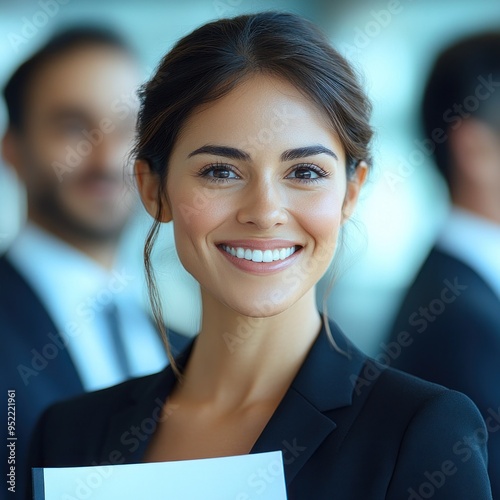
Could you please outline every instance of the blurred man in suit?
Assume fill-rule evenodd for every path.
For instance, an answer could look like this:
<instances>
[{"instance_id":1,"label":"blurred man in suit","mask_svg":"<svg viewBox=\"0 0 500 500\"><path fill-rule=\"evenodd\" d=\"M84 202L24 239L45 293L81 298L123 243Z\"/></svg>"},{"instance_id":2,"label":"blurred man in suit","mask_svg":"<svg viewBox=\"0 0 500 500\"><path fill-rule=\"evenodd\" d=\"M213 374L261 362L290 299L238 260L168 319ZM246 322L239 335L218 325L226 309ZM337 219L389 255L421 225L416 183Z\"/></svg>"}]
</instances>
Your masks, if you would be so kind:
<instances>
[{"instance_id":1,"label":"blurred man in suit","mask_svg":"<svg viewBox=\"0 0 500 500\"><path fill-rule=\"evenodd\" d=\"M27 224L0 261L0 377L5 398L8 392L15 401L15 427L9 427L10 437L15 437L14 463L8 462L15 467L14 491L21 499L27 479L22 476L24 458L31 431L41 412L52 402L83 392L110 386L128 378L158 371L166 365L165 350L148 314L143 311L132 292L141 282L140 274L118 264L116 260L120 238L136 205L136 197L128 182L124 167L133 136L136 114L135 92L140 76L138 65L132 53L117 35L101 28L80 27L68 30L56 36L17 69L3 89L9 121L2 145L4 159L16 172L27 191Z\"/></svg>"},{"instance_id":2,"label":"blurred man in suit","mask_svg":"<svg viewBox=\"0 0 500 500\"><path fill-rule=\"evenodd\" d=\"M500 499L500 32L474 36L455 44L440 55L431 72L423 98L423 116L427 139L420 144L434 159L449 188L452 205L448 221L404 299L391 333L391 342L405 339L392 366L465 393L472 398L481 411L488 427L489 468L494 498ZM458 450L450 450L450 458L454 457Z\"/></svg>"}]
</instances>

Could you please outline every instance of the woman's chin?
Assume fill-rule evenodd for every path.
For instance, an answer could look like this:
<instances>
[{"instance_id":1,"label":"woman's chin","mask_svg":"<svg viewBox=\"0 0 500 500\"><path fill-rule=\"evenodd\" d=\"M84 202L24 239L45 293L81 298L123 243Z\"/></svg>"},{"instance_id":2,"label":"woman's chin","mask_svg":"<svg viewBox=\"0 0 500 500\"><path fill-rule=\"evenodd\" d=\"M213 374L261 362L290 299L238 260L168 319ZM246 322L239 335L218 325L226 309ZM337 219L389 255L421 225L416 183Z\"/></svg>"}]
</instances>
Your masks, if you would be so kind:
<instances>
[{"instance_id":1,"label":"woman's chin","mask_svg":"<svg viewBox=\"0 0 500 500\"><path fill-rule=\"evenodd\" d=\"M240 315L252 318L268 318L280 315L291 307L295 301L290 298L288 300L283 298L279 301L273 300L271 296L267 300L260 297L253 300L235 301L234 298L228 303L225 304Z\"/></svg>"}]
</instances>

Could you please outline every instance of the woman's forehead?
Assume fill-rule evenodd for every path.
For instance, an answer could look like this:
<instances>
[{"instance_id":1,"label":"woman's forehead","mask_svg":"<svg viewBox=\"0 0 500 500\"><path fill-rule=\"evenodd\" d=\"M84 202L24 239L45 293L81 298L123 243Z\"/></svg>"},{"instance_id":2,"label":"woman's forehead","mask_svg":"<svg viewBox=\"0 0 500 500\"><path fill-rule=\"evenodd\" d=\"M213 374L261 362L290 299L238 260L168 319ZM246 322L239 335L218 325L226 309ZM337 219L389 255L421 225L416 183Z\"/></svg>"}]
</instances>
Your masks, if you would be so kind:
<instances>
[{"instance_id":1,"label":"woman's forehead","mask_svg":"<svg viewBox=\"0 0 500 500\"><path fill-rule=\"evenodd\" d=\"M180 147L191 147L195 142L224 144L229 142L244 149L245 145L253 149L269 150L281 146L285 149L291 145L324 142L341 147L331 125L316 106L291 84L281 79L265 75L255 75L241 83L224 96L199 108L186 121L177 142Z\"/></svg>"}]
</instances>

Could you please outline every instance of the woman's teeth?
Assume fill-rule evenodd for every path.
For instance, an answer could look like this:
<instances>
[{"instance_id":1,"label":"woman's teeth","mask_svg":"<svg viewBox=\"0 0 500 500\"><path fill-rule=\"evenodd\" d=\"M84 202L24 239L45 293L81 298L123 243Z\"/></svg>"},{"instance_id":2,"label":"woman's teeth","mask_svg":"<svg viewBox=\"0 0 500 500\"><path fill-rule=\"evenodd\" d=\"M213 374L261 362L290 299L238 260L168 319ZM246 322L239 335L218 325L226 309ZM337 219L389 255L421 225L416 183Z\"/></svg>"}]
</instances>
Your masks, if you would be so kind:
<instances>
[{"instance_id":1,"label":"woman's teeth","mask_svg":"<svg viewBox=\"0 0 500 500\"><path fill-rule=\"evenodd\" d=\"M295 252L297 248L296 246L285 248L270 250L256 250L246 249L239 247L235 248L225 245L221 245L222 249L226 252L237 258L242 259L250 260L254 262L267 262L267 263L275 261L284 260Z\"/></svg>"}]
</instances>

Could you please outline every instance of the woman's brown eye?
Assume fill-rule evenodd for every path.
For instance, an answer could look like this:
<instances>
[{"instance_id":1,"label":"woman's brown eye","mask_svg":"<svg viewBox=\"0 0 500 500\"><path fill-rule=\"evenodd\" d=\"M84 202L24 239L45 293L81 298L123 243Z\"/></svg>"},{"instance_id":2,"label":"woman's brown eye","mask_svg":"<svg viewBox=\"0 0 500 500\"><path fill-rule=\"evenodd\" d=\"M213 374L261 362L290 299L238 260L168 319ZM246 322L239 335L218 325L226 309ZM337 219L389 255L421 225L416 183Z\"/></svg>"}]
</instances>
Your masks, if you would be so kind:
<instances>
[{"instance_id":1,"label":"woman's brown eye","mask_svg":"<svg viewBox=\"0 0 500 500\"><path fill-rule=\"evenodd\" d=\"M222 165L209 165L201 171L198 175L207 179L213 182L220 182L229 181L235 179L239 179L239 177L230 167Z\"/></svg>"},{"instance_id":2,"label":"woman's brown eye","mask_svg":"<svg viewBox=\"0 0 500 500\"><path fill-rule=\"evenodd\" d=\"M309 169L303 168L295 170L295 177L297 178L304 179L308 179L315 178L314 176L313 178L313 173L317 178L317 174Z\"/></svg>"},{"instance_id":3,"label":"woman's brown eye","mask_svg":"<svg viewBox=\"0 0 500 500\"><path fill-rule=\"evenodd\" d=\"M217 169L213 171L213 176L219 178L229 178L230 174L230 171L226 169Z\"/></svg>"},{"instance_id":4,"label":"woman's brown eye","mask_svg":"<svg viewBox=\"0 0 500 500\"><path fill-rule=\"evenodd\" d=\"M289 179L295 179L307 181L314 181L318 180L323 177L326 177L328 174L321 169L321 171L318 167L308 166L299 166L294 169L287 177Z\"/></svg>"}]
</instances>

